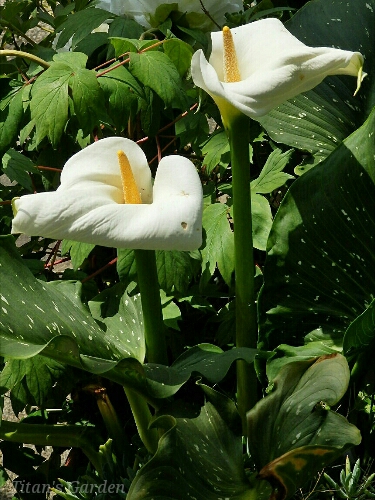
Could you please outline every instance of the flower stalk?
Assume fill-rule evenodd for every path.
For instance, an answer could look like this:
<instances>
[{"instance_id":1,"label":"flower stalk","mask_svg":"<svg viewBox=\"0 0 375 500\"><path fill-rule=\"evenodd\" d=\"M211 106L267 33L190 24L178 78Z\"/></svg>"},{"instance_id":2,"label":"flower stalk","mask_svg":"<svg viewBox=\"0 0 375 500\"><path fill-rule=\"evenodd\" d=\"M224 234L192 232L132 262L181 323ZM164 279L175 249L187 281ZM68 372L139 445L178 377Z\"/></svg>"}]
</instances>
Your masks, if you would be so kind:
<instances>
[{"instance_id":1,"label":"flower stalk","mask_svg":"<svg viewBox=\"0 0 375 500\"><path fill-rule=\"evenodd\" d=\"M46 61L32 54L23 51L17 50L6 49L4 50L0 50L0 57L3 56L5 57L12 56L24 58L36 63L46 69L50 67L50 64Z\"/></svg>"},{"instance_id":2,"label":"flower stalk","mask_svg":"<svg viewBox=\"0 0 375 500\"><path fill-rule=\"evenodd\" d=\"M250 179L249 134L250 119L244 115L239 114L225 125L230 144L232 176L233 210L235 258L236 325L236 347L256 348L258 328L254 284L254 270ZM239 412L243 421L243 428L246 429L245 421L246 413L257 403L257 380L254 367L240 359L237 363L237 403Z\"/></svg>"},{"instance_id":3,"label":"flower stalk","mask_svg":"<svg viewBox=\"0 0 375 500\"><path fill-rule=\"evenodd\" d=\"M158 444L158 438L157 429L149 429L149 425L152 417L149 406L145 400L141 395L129 388L123 387L130 406L139 436L149 453L155 454Z\"/></svg>"},{"instance_id":4,"label":"flower stalk","mask_svg":"<svg viewBox=\"0 0 375 500\"><path fill-rule=\"evenodd\" d=\"M157 272L155 251L151 250L135 250L135 257L137 272L138 284L140 289L144 326L146 346L146 356L147 362L168 365L166 340L165 339L165 328L163 320L162 310Z\"/></svg>"}]
</instances>

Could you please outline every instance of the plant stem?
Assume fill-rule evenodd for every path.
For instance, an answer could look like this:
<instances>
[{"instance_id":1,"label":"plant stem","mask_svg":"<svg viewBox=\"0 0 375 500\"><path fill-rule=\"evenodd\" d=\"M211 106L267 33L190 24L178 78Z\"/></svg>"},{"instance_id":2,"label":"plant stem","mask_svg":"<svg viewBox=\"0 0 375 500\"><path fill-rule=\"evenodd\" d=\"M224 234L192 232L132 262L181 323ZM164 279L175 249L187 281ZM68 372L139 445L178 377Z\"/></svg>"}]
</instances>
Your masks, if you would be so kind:
<instances>
[{"instance_id":1,"label":"plant stem","mask_svg":"<svg viewBox=\"0 0 375 500\"><path fill-rule=\"evenodd\" d=\"M148 363L168 364L166 340L165 339L165 325L164 327L157 272L155 251L151 250L134 250L137 271L138 283L140 289L145 333L146 349L146 355Z\"/></svg>"},{"instance_id":2,"label":"plant stem","mask_svg":"<svg viewBox=\"0 0 375 500\"><path fill-rule=\"evenodd\" d=\"M253 253L252 222L250 182L249 133L250 119L244 115L237 115L226 122L226 129L229 139L231 154L233 209L235 256L236 325L236 347L242 347L257 348L257 316L254 286L254 274L255 274ZM244 431L246 429L245 422L246 412L252 408L257 400L257 380L254 367L241 360L237 364L237 401L239 412L242 418Z\"/></svg>"},{"instance_id":3,"label":"plant stem","mask_svg":"<svg viewBox=\"0 0 375 500\"><path fill-rule=\"evenodd\" d=\"M6 49L8 50L0 50L0 56L12 56L19 57L30 60L40 65L41 66L46 69L50 67L50 64L42 59L32 54L23 51Z\"/></svg>"},{"instance_id":4,"label":"plant stem","mask_svg":"<svg viewBox=\"0 0 375 500\"><path fill-rule=\"evenodd\" d=\"M98 472L101 474L102 470L100 455L94 448L94 444L97 440L96 431L92 428L88 428L83 426L67 425L32 424L13 422L2 420L0 428L0 439L12 442L23 443L28 443L43 446L58 446L66 448L75 447L81 448Z\"/></svg>"},{"instance_id":5,"label":"plant stem","mask_svg":"<svg viewBox=\"0 0 375 500\"><path fill-rule=\"evenodd\" d=\"M148 451L153 454L156 452L158 443L158 435L156 429L148 429L149 424L152 417L149 407L147 403L142 396L141 396L136 392L128 388L124 387L124 390L128 400L137 428L140 438Z\"/></svg>"}]
</instances>

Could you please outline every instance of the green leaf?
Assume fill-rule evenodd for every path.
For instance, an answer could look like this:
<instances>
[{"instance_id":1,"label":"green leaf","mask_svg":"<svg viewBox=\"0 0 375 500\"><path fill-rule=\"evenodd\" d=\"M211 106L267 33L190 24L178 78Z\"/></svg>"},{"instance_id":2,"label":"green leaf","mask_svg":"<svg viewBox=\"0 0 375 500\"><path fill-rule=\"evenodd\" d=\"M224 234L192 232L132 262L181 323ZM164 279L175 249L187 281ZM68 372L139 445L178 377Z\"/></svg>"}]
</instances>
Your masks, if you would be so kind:
<instances>
[{"instance_id":1,"label":"green leaf","mask_svg":"<svg viewBox=\"0 0 375 500\"><path fill-rule=\"evenodd\" d=\"M4 155L2 159L2 163L4 171L11 181L16 181L30 192L34 192L34 190L31 179L29 173L40 175L40 171L36 168L31 160L20 153L11 148Z\"/></svg>"},{"instance_id":2,"label":"green leaf","mask_svg":"<svg viewBox=\"0 0 375 500\"><path fill-rule=\"evenodd\" d=\"M110 42L115 50L115 54L116 58L120 57L120 56L129 52L133 52L135 53L145 49L155 44L155 40L146 40L132 39L120 37L110 37ZM155 50L159 49L155 46Z\"/></svg>"},{"instance_id":3,"label":"green leaf","mask_svg":"<svg viewBox=\"0 0 375 500\"><path fill-rule=\"evenodd\" d=\"M259 302L260 324L260 339L272 349L281 343L301 345L304 338L334 341L338 347L342 344L343 335L350 323L367 309L373 299L375 284L375 221L374 217L375 209L375 150L373 136L375 125L375 109L363 126L346 139L326 160L293 183L282 203L275 218L268 242L268 252L264 273L264 285Z\"/></svg>"},{"instance_id":4,"label":"green leaf","mask_svg":"<svg viewBox=\"0 0 375 500\"><path fill-rule=\"evenodd\" d=\"M90 244L78 242L70 240L63 240L61 248L61 254L63 255L70 254L72 264L74 269L77 270L83 263L87 258L91 252L95 248L95 244Z\"/></svg>"},{"instance_id":5,"label":"green leaf","mask_svg":"<svg viewBox=\"0 0 375 500\"><path fill-rule=\"evenodd\" d=\"M228 165L230 161L230 150L228 138L225 131L223 130L216 133L212 134L206 143L202 146L202 152L205 156L203 164L206 169L209 175L218 164Z\"/></svg>"},{"instance_id":6,"label":"green leaf","mask_svg":"<svg viewBox=\"0 0 375 500\"><path fill-rule=\"evenodd\" d=\"M299 487L316 472L341 455L351 446L359 444L361 440L360 431L340 415L330 410L325 409L325 405L334 406L344 395L348 386L350 375L346 359L338 353L307 361L297 361L284 366L274 381L274 391L259 402L247 415L248 431L248 445L251 456L260 472L259 477L268 480L277 487L281 499L290 498L295 491Z\"/></svg>"},{"instance_id":7,"label":"green leaf","mask_svg":"<svg viewBox=\"0 0 375 500\"><path fill-rule=\"evenodd\" d=\"M154 498L177 500L188 500L193 498L197 500L238 499L247 499L251 500L268 498L249 494L250 484L245 475L243 465L241 435L239 419L234 403L228 399L206 388L211 401L206 402L196 415L191 415L192 410L181 408L175 417L171 415L163 415L156 418L151 426L165 431L159 442L158 450L154 456L137 474L132 484L127 499L132 500L150 500Z\"/></svg>"},{"instance_id":8,"label":"green leaf","mask_svg":"<svg viewBox=\"0 0 375 500\"><path fill-rule=\"evenodd\" d=\"M362 349L368 347L373 342L375 335L375 297L364 312L357 317L349 326L345 333L343 344L344 352L346 353L351 349Z\"/></svg>"},{"instance_id":9,"label":"green leaf","mask_svg":"<svg viewBox=\"0 0 375 500\"><path fill-rule=\"evenodd\" d=\"M111 310L112 320L116 325L121 323L124 334L120 335L118 331L113 331L111 319L106 319L105 314L97 311L106 309L106 293L91 303L92 310L104 328L100 327L80 300L80 283L64 282L41 282L35 279L27 268L23 266L15 247L13 238L2 236L0 249L1 297L2 316L0 324L1 355L13 358L24 359L40 354L51 358L59 362L69 364L93 373L106 373L107 378L129 380L136 384L144 384L133 371L138 364L135 359L140 353L135 351L133 337L139 338L139 331L134 329L139 323L134 304L138 297L128 298L125 293L117 302L112 298L114 303L120 307L120 311L116 314ZM130 357L134 358L124 365L134 368L120 368L119 361ZM139 349L143 349L142 339L139 343ZM18 314L21 308L24 314Z\"/></svg>"},{"instance_id":10,"label":"green leaf","mask_svg":"<svg viewBox=\"0 0 375 500\"><path fill-rule=\"evenodd\" d=\"M29 404L36 405L40 407L45 405L47 397L54 383L63 377L65 378L69 368L51 359L47 359L41 356L35 356L32 358L19 360L15 359L9 359L0 375L0 391L13 390L15 386L22 383L27 391L28 398L24 401L22 401L23 405Z\"/></svg>"},{"instance_id":11,"label":"green leaf","mask_svg":"<svg viewBox=\"0 0 375 500\"><path fill-rule=\"evenodd\" d=\"M229 212L229 207L221 203L216 203L207 207L203 213L203 227L205 235L205 245L202 249L202 282L206 284L214 272L217 264L219 270L223 278L228 285L231 283L232 274L234 270L234 237L228 220Z\"/></svg>"},{"instance_id":12,"label":"green leaf","mask_svg":"<svg viewBox=\"0 0 375 500\"><path fill-rule=\"evenodd\" d=\"M36 123L36 143L39 144L44 137L48 137L53 147L57 147L68 119L68 83L71 77L72 68L66 64L61 62L54 62L46 71L40 75L32 87L30 107L31 113L31 119Z\"/></svg>"},{"instance_id":13,"label":"green leaf","mask_svg":"<svg viewBox=\"0 0 375 500\"><path fill-rule=\"evenodd\" d=\"M270 358L267 359L267 363L266 372L268 380L273 381L281 369L284 365L298 361L304 361L309 360L318 356L323 356L337 353L337 350L325 344L325 342L319 341L312 341L305 345L298 347L294 347L286 344L282 344L276 348Z\"/></svg>"},{"instance_id":14,"label":"green leaf","mask_svg":"<svg viewBox=\"0 0 375 500\"><path fill-rule=\"evenodd\" d=\"M54 62L67 63L65 64L69 65L72 71L76 71L85 68L88 58L86 54L78 52L61 52L54 55L53 58Z\"/></svg>"},{"instance_id":15,"label":"green leaf","mask_svg":"<svg viewBox=\"0 0 375 500\"><path fill-rule=\"evenodd\" d=\"M156 261L159 283L162 289L167 293L176 292L185 293L193 277L194 272L192 259L187 252L173 251L156 251Z\"/></svg>"},{"instance_id":16,"label":"green leaf","mask_svg":"<svg viewBox=\"0 0 375 500\"><path fill-rule=\"evenodd\" d=\"M293 176L283 172L282 171L289 161L293 153L293 149L283 153L281 149L275 149L269 156L259 176L251 182L251 188L254 193L265 194L269 193L282 186L290 179L294 178Z\"/></svg>"},{"instance_id":17,"label":"green leaf","mask_svg":"<svg viewBox=\"0 0 375 500\"><path fill-rule=\"evenodd\" d=\"M12 90L10 96L0 102L0 155L4 153L10 146L17 135L23 114L22 88L20 87Z\"/></svg>"},{"instance_id":18,"label":"green leaf","mask_svg":"<svg viewBox=\"0 0 375 500\"><path fill-rule=\"evenodd\" d=\"M173 297L167 296L163 290L160 290L162 309L163 320L166 326L173 329L178 331L180 330L178 322L181 318L181 312L178 306L173 301Z\"/></svg>"},{"instance_id":19,"label":"green leaf","mask_svg":"<svg viewBox=\"0 0 375 500\"><path fill-rule=\"evenodd\" d=\"M99 119L103 114L103 110L105 106L104 95L96 77L94 71L82 68L75 71L69 81L69 87L71 88L74 107L74 110L76 114L84 135L87 135L91 133L95 126L99 126Z\"/></svg>"},{"instance_id":20,"label":"green leaf","mask_svg":"<svg viewBox=\"0 0 375 500\"><path fill-rule=\"evenodd\" d=\"M131 296L129 296L123 284L120 283L101 293L88 303L92 317L105 327L106 336L111 338L112 343L115 345L116 350L122 350L126 345L126 350L129 355L143 363L145 355L145 345L141 302L139 293Z\"/></svg>"},{"instance_id":21,"label":"green leaf","mask_svg":"<svg viewBox=\"0 0 375 500\"><path fill-rule=\"evenodd\" d=\"M136 273L136 269L134 251L126 249L117 249L117 261L116 266L117 272L121 281L129 282L135 279Z\"/></svg>"},{"instance_id":22,"label":"green leaf","mask_svg":"<svg viewBox=\"0 0 375 500\"><path fill-rule=\"evenodd\" d=\"M253 246L260 250L266 250L267 242L272 225L272 215L270 206L268 200L263 196L252 191L251 196L252 224Z\"/></svg>"},{"instance_id":23,"label":"green leaf","mask_svg":"<svg viewBox=\"0 0 375 500\"><path fill-rule=\"evenodd\" d=\"M252 363L257 353L256 349L242 348L236 348L224 351L218 347L211 344L200 344L187 350L169 367L162 365L157 365L149 364L145 365L145 373L148 379L149 387L153 389L153 393L156 397L161 387L164 391L166 387L175 388L175 391L190 379L191 376L200 376L205 378L212 384L217 384L223 380L234 362L240 359Z\"/></svg>"},{"instance_id":24,"label":"green leaf","mask_svg":"<svg viewBox=\"0 0 375 500\"><path fill-rule=\"evenodd\" d=\"M109 34L108 32L109 37L126 37L129 39L139 39L144 31L142 27L135 21L131 19L125 19L122 17L116 17L111 23L109 29Z\"/></svg>"},{"instance_id":25,"label":"green leaf","mask_svg":"<svg viewBox=\"0 0 375 500\"><path fill-rule=\"evenodd\" d=\"M176 68L167 55L161 52L153 51L149 51L141 54L135 53L130 53L130 61L129 70L141 83L155 91L164 102L166 106L171 106L176 105L183 108L186 100L185 92L182 89L182 84L180 76Z\"/></svg>"},{"instance_id":26,"label":"green leaf","mask_svg":"<svg viewBox=\"0 0 375 500\"><path fill-rule=\"evenodd\" d=\"M163 45L163 49L165 54L166 54L176 67L181 77L182 77L186 74L190 67L193 50L191 46L177 38L172 38L165 41Z\"/></svg>"},{"instance_id":27,"label":"green leaf","mask_svg":"<svg viewBox=\"0 0 375 500\"><path fill-rule=\"evenodd\" d=\"M98 8L88 8L69 15L66 20L58 27L57 31L61 32L56 47L58 49L64 47L72 37L72 48L73 50L78 43L109 18L113 17L113 15L106 11Z\"/></svg>"},{"instance_id":28,"label":"green leaf","mask_svg":"<svg viewBox=\"0 0 375 500\"><path fill-rule=\"evenodd\" d=\"M116 128L119 132L125 129L132 110L136 111L137 101L137 96L144 98L144 91L136 80L127 69L121 66L98 78L101 89L102 88L107 106L108 113Z\"/></svg>"},{"instance_id":29,"label":"green leaf","mask_svg":"<svg viewBox=\"0 0 375 500\"><path fill-rule=\"evenodd\" d=\"M198 154L200 154L200 149L199 145L205 140L209 134L209 128L206 116L202 112L195 113L191 111L184 116L184 118L176 122L175 127L175 134L179 137L182 146L190 144L194 151Z\"/></svg>"},{"instance_id":30,"label":"green leaf","mask_svg":"<svg viewBox=\"0 0 375 500\"><path fill-rule=\"evenodd\" d=\"M313 164L301 167L295 172L301 174L328 156L338 145L344 139L363 123L364 118L368 116L375 103L375 80L372 75L365 79L358 94L353 97L356 85L355 77L328 77L313 90L289 100L259 120L273 140L310 152L314 157ZM374 45L374 31L375 1L371 0L360 4L355 0L344 2L340 0L318 0L307 4L294 15L286 24L287 29L301 41L310 46L338 47L345 50L360 51L365 57L364 71L369 73L375 62ZM353 23L353 12L355 12L357 22Z\"/></svg>"}]
</instances>

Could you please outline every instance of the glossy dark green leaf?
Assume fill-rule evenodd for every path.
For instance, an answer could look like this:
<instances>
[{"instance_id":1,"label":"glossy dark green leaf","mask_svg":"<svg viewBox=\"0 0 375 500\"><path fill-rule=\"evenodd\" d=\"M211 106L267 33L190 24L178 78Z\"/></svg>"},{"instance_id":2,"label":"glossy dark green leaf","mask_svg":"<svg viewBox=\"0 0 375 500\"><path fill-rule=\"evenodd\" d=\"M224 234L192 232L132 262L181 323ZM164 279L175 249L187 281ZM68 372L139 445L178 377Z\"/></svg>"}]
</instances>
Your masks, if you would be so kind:
<instances>
[{"instance_id":1,"label":"glossy dark green leaf","mask_svg":"<svg viewBox=\"0 0 375 500\"><path fill-rule=\"evenodd\" d=\"M307 45L332 47L361 52L365 58L364 71L369 73L357 95L352 97L357 85L354 77L329 77L314 89L289 100L259 120L273 140L310 152L314 157L315 164L327 157L338 145L343 140L361 125L375 104L375 79L372 70L375 60L374 40L375 6L374 0L359 3L355 0L344 1L340 0L318 0L309 3L299 10L286 25L290 32ZM304 173L310 166L306 165L297 170L298 175ZM355 24L353 20L353 13L355 13Z\"/></svg>"},{"instance_id":2,"label":"glossy dark green leaf","mask_svg":"<svg viewBox=\"0 0 375 500\"><path fill-rule=\"evenodd\" d=\"M138 348L144 349L143 341L138 341L142 327L139 307L135 307L135 301L139 301L137 296L131 298L124 294L117 302L119 308L108 320L102 310L106 301L106 294L92 302L93 313L101 324L101 328L80 300L80 285L68 281L47 283L36 280L23 264L14 246L13 237L1 237L0 255L1 293L1 301L2 315L0 325L1 354L10 358L28 358L40 353L61 363L66 363L93 373L106 373L111 379L110 371L115 376L137 378L134 374L116 368L121 360L131 358L129 366L137 367L139 363L134 361L139 353ZM18 314L21 308L24 314ZM120 331L120 323L124 334ZM135 336L137 344L132 340Z\"/></svg>"},{"instance_id":3,"label":"glossy dark green leaf","mask_svg":"<svg viewBox=\"0 0 375 500\"><path fill-rule=\"evenodd\" d=\"M357 317L349 326L345 333L343 345L345 353L352 349L363 349L371 345L375 337L375 299L373 299L371 303L362 314Z\"/></svg>"},{"instance_id":4,"label":"glossy dark green leaf","mask_svg":"<svg viewBox=\"0 0 375 500\"><path fill-rule=\"evenodd\" d=\"M180 408L175 417L171 415L162 415L155 419L151 426L162 429L164 433L159 442L158 450L154 456L138 473L129 490L128 500L149 500L156 498L174 500L216 500L220 498L243 500L265 499L269 496L257 496L251 490L250 484L245 475L243 465L241 435L239 417L232 401L211 391L209 401L193 416L191 410Z\"/></svg>"},{"instance_id":5,"label":"glossy dark green leaf","mask_svg":"<svg viewBox=\"0 0 375 500\"><path fill-rule=\"evenodd\" d=\"M261 326L260 339L271 349L282 343L301 345L306 340L326 340L341 346L344 333L351 322L366 310L372 301L375 284L375 185L375 150L374 143L375 109L363 126L346 139L326 160L293 183L278 211L269 238L267 259L264 271L265 282L259 302Z\"/></svg>"},{"instance_id":6,"label":"glossy dark green leaf","mask_svg":"<svg viewBox=\"0 0 375 500\"><path fill-rule=\"evenodd\" d=\"M149 364L145 366L145 371L149 379L149 384L153 380L168 385L181 385L187 381L192 375L203 377L213 384L219 383L226 375L230 367L236 360L243 359L249 363L253 362L257 352L255 349L243 348L235 348L225 351L215 345L209 344L200 344L189 349L184 353L169 367Z\"/></svg>"},{"instance_id":7,"label":"glossy dark green leaf","mask_svg":"<svg viewBox=\"0 0 375 500\"><path fill-rule=\"evenodd\" d=\"M342 416L325 407L334 405L343 397L349 384L350 374L346 359L341 354L333 354L310 360L293 362L283 367L274 381L274 390L267 396L258 402L252 410L247 413L248 433L248 445L251 456L260 472L259 476L277 486L279 500L290 498L298 487L302 486L313 474L338 457L349 447L360 443L361 439L359 430Z\"/></svg>"}]
</instances>

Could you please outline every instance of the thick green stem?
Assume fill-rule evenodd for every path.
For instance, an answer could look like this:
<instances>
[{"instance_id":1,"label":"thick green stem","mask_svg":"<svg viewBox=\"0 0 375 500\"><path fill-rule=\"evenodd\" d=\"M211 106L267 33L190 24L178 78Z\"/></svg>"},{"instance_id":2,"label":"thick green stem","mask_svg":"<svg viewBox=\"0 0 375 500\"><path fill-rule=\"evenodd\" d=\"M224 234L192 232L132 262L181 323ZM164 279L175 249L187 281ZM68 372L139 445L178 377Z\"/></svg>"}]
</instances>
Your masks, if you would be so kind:
<instances>
[{"instance_id":1,"label":"thick green stem","mask_svg":"<svg viewBox=\"0 0 375 500\"><path fill-rule=\"evenodd\" d=\"M151 250L134 250L137 270L138 284L140 289L145 333L146 349L146 355L148 363L168 364L167 351L165 335L165 326L164 326L157 273L155 251Z\"/></svg>"},{"instance_id":2,"label":"thick green stem","mask_svg":"<svg viewBox=\"0 0 375 500\"><path fill-rule=\"evenodd\" d=\"M157 430L148 428L152 415L146 401L136 392L128 388L124 388L137 428L140 437L147 450L152 454L156 453L158 442L158 437Z\"/></svg>"},{"instance_id":3,"label":"thick green stem","mask_svg":"<svg viewBox=\"0 0 375 500\"><path fill-rule=\"evenodd\" d=\"M46 69L50 67L50 64L42 59L32 54L23 51L15 50L0 50L0 56L12 56L24 58L34 62Z\"/></svg>"},{"instance_id":4,"label":"thick green stem","mask_svg":"<svg viewBox=\"0 0 375 500\"><path fill-rule=\"evenodd\" d=\"M94 448L94 444L98 439L93 429L81 426L67 425L32 424L13 422L2 420L0 428L0 439L13 442L34 444L42 446L57 446L66 448L75 447L81 448L98 472L101 474L102 470L100 455Z\"/></svg>"},{"instance_id":5,"label":"thick green stem","mask_svg":"<svg viewBox=\"0 0 375 500\"><path fill-rule=\"evenodd\" d=\"M233 208L235 258L236 323L236 347L243 347L256 348L258 331L254 284L254 276L255 272L253 254L252 223L250 182L249 133L250 119L243 115L237 115L225 124L229 139L231 152ZM249 365L244 361L237 361L237 394L238 408L245 427L245 420L246 412L252 408L257 400L257 379L253 365Z\"/></svg>"}]
</instances>

